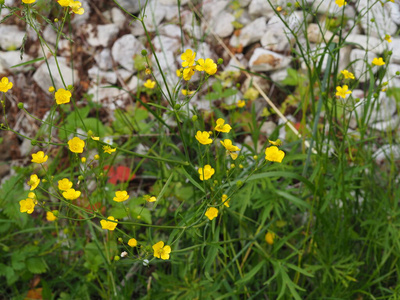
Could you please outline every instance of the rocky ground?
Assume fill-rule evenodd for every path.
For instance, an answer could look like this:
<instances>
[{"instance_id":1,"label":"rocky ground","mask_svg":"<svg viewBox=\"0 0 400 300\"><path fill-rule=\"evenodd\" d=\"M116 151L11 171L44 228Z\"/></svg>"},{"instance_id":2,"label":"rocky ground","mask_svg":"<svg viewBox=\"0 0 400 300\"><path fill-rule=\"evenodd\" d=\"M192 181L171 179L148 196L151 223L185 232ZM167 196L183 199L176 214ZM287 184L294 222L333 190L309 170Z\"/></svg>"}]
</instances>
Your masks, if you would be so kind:
<instances>
[{"instance_id":1,"label":"rocky ground","mask_svg":"<svg viewBox=\"0 0 400 300\"><path fill-rule=\"evenodd\" d=\"M302 46L306 44L305 34L311 43L306 55L311 59L319 57L326 49L326 41L332 38L338 40L339 36L333 36L334 24L325 24L339 19L343 11L331 0L307 1L307 14L293 1L283 0L230 0L181 1L180 11L175 0L150 0L145 11L145 23L163 69L171 86L178 81L175 73L181 64L180 55L186 48L196 49L198 58L225 59L219 71L228 70L237 71L237 65L271 77L270 81L255 79L276 106L282 103L286 96L275 86L287 77L287 68L304 69L305 63L291 51L292 46L299 52L299 46L293 43L296 38ZM71 27L64 29L74 43L63 37L59 40L57 53L60 69L67 85L73 85L78 103L85 103L91 94L93 101L101 103L104 109L101 115L103 123L108 122L116 108L125 106L133 101L129 94L117 89L101 88L105 86L115 85L135 93L142 84L144 77L140 53L143 48L151 52L140 22L135 22L112 1L81 0L86 13L72 16ZM0 24L0 77L7 76L15 84L12 93L6 93L6 109L8 120L13 129L28 137L34 137L40 125L17 108L17 102L23 102L28 111L39 118L45 119L54 100L48 90L52 83L48 70L49 66L53 74L58 74L56 64L49 51L41 48L37 33L15 16ZM369 82L369 74L365 73L367 64L387 50L393 50L387 77L390 87L400 87L400 77L395 74L400 70L400 39L397 35L400 23L400 5L398 0L382 4L366 0L359 0L348 4L343 12L348 25L341 35L348 43L341 50L340 69L350 69L359 81L359 89L353 90L353 95L363 101L365 87ZM11 160L13 164L1 163L0 177L8 174L12 165L21 163L31 151L30 142L8 132L1 132L3 140L0 146L0 160L7 162ZM370 127L382 131L397 129L400 122L395 98L380 93L379 108L370 120ZM57 37L53 27L60 23L48 24L40 18L36 25L49 47L55 48ZM36 8L51 21L60 16L59 5L55 1L37 0ZM231 88L237 88L236 83L242 83L235 98L217 99L230 104L239 100L249 85L249 79L240 73L236 81L231 83ZM136 16L144 13L137 0L119 0L120 5ZM203 110L209 108L210 103L201 92L189 104ZM279 118L271 118L262 129L264 134L270 133L279 122ZM12 66L44 56L48 58L48 67L43 60L13 69ZM6 0L5 5L11 7L23 7L19 0ZM63 86L60 76L54 75L56 89ZM0 20L10 13L10 8L2 8ZM378 148L376 157L381 157L386 151ZM267 106L266 102L260 97L259 106ZM385 35L391 35L392 43L385 41ZM160 81L160 73L155 70L154 76ZM286 25L277 15L274 9L278 10ZM295 121L288 110L287 119ZM26 42L22 43L27 31ZM191 85L197 80L194 76ZM376 66L372 72L379 71ZM151 62L155 65L154 55ZM308 25L305 33L305 21Z\"/></svg>"}]
</instances>

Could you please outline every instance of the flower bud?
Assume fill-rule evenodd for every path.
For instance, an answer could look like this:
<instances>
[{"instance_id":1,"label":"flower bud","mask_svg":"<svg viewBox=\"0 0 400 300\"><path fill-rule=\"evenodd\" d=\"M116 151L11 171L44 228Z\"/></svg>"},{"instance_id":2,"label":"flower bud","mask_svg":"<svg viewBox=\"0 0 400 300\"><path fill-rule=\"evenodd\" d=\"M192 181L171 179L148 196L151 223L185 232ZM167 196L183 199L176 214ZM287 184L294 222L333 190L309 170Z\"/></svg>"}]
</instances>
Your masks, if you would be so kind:
<instances>
[{"instance_id":1,"label":"flower bud","mask_svg":"<svg viewBox=\"0 0 400 300\"><path fill-rule=\"evenodd\" d=\"M180 104L176 104L174 107L175 110L179 110L181 107L181 105Z\"/></svg>"},{"instance_id":2,"label":"flower bud","mask_svg":"<svg viewBox=\"0 0 400 300\"><path fill-rule=\"evenodd\" d=\"M193 122L197 121L198 118L197 115L193 115L192 118L192 120Z\"/></svg>"},{"instance_id":3,"label":"flower bud","mask_svg":"<svg viewBox=\"0 0 400 300\"><path fill-rule=\"evenodd\" d=\"M19 109L23 109L24 107L24 103L20 102L19 102L17 106L18 106Z\"/></svg>"},{"instance_id":4,"label":"flower bud","mask_svg":"<svg viewBox=\"0 0 400 300\"><path fill-rule=\"evenodd\" d=\"M114 261L119 261L120 260L120 256L116 255L114 258Z\"/></svg>"},{"instance_id":5,"label":"flower bud","mask_svg":"<svg viewBox=\"0 0 400 300\"><path fill-rule=\"evenodd\" d=\"M84 176L83 175L79 175L78 178L78 180L83 181L84 180Z\"/></svg>"},{"instance_id":6,"label":"flower bud","mask_svg":"<svg viewBox=\"0 0 400 300\"><path fill-rule=\"evenodd\" d=\"M239 181L236 182L236 186L239 188L243 186L243 182L239 180Z\"/></svg>"},{"instance_id":7,"label":"flower bud","mask_svg":"<svg viewBox=\"0 0 400 300\"><path fill-rule=\"evenodd\" d=\"M143 56L146 56L147 54L147 50L145 49L144 48L141 52L142 57Z\"/></svg>"},{"instance_id":8,"label":"flower bud","mask_svg":"<svg viewBox=\"0 0 400 300\"><path fill-rule=\"evenodd\" d=\"M94 157L95 160L99 160L100 158L100 156L96 154Z\"/></svg>"},{"instance_id":9,"label":"flower bud","mask_svg":"<svg viewBox=\"0 0 400 300\"><path fill-rule=\"evenodd\" d=\"M217 61L217 65L218 63L219 65L223 63L223 59L221 58L220 57Z\"/></svg>"},{"instance_id":10,"label":"flower bud","mask_svg":"<svg viewBox=\"0 0 400 300\"><path fill-rule=\"evenodd\" d=\"M87 161L86 157L82 157L81 160L82 163L85 163Z\"/></svg>"},{"instance_id":11,"label":"flower bud","mask_svg":"<svg viewBox=\"0 0 400 300\"><path fill-rule=\"evenodd\" d=\"M31 140L31 145L33 146L37 145L37 141L35 140Z\"/></svg>"}]
</instances>

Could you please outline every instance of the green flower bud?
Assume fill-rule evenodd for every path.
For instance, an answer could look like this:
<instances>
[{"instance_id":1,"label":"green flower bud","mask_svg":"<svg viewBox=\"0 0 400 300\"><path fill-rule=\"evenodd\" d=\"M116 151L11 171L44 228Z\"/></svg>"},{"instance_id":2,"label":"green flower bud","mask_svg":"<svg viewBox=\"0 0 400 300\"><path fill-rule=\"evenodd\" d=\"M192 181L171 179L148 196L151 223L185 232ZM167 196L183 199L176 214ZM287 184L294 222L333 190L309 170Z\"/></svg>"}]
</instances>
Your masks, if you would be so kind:
<instances>
[{"instance_id":1,"label":"green flower bud","mask_svg":"<svg viewBox=\"0 0 400 300\"><path fill-rule=\"evenodd\" d=\"M239 181L236 182L236 186L239 188L243 186L243 182L239 180Z\"/></svg>"},{"instance_id":2,"label":"green flower bud","mask_svg":"<svg viewBox=\"0 0 400 300\"><path fill-rule=\"evenodd\" d=\"M181 105L180 104L176 104L174 107L175 110L179 110L181 107Z\"/></svg>"},{"instance_id":3,"label":"green flower bud","mask_svg":"<svg viewBox=\"0 0 400 300\"><path fill-rule=\"evenodd\" d=\"M114 259L114 261L119 261L120 260L120 256L115 256Z\"/></svg>"},{"instance_id":4,"label":"green flower bud","mask_svg":"<svg viewBox=\"0 0 400 300\"><path fill-rule=\"evenodd\" d=\"M24 103L20 102L19 102L17 106L18 106L19 109L23 109L24 107Z\"/></svg>"},{"instance_id":5,"label":"green flower bud","mask_svg":"<svg viewBox=\"0 0 400 300\"><path fill-rule=\"evenodd\" d=\"M59 211L58 210L54 210L51 212L55 215L54 216L58 217L59 215Z\"/></svg>"},{"instance_id":6,"label":"green flower bud","mask_svg":"<svg viewBox=\"0 0 400 300\"><path fill-rule=\"evenodd\" d=\"M35 140L31 140L31 145L33 146L37 145L37 141Z\"/></svg>"},{"instance_id":7,"label":"green flower bud","mask_svg":"<svg viewBox=\"0 0 400 300\"><path fill-rule=\"evenodd\" d=\"M375 19L373 18L371 18L370 22L375 22Z\"/></svg>"},{"instance_id":8,"label":"green flower bud","mask_svg":"<svg viewBox=\"0 0 400 300\"><path fill-rule=\"evenodd\" d=\"M83 175L79 175L78 178L78 180L83 181L84 180L84 176Z\"/></svg>"},{"instance_id":9,"label":"green flower bud","mask_svg":"<svg viewBox=\"0 0 400 300\"><path fill-rule=\"evenodd\" d=\"M223 59L221 58L220 57L217 61L217 65L218 63L219 65L223 63Z\"/></svg>"},{"instance_id":10,"label":"green flower bud","mask_svg":"<svg viewBox=\"0 0 400 300\"><path fill-rule=\"evenodd\" d=\"M69 90L73 90L73 85L68 85L67 88Z\"/></svg>"},{"instance_id":11,"label":"green flower bud","mask_svg":"<svg viewBox=\"0 0 400 300\"><path fill-rule=\"evenodd\" d=\"M118 242L121 243L123 243L123 239L122 238L118 238Z\"/></svg>"},{"instance_id":12,"label":"green flower bud","mask_svg":"<svg viewBox=\"0 0 400 300\"><path fill-rule=\"evenodd\" d=\"M398 77L400 75L400 71L398 71L395 73Z\"/></svg>"},{"instance_id":13,"label":"green flower bud","mask_svg":"<svg viewBox=\"0 0 400 300\"><path fill-rule=\"evenodd\" d=\"M94 134L90 129L87 133L87 134L89 137L94 136Z\"/></svg>"},{"instance_id":14,"label":"green flower bud","mask_svg":"<svg viewBox=\"0 0 400 300\"><path fill-rule=\"evenodd\" d=\"M197 121L198 118L197 115L193 115L192 118L192 120L193 122Z\"/></svg>"},{"instance_id":15,"label":"green flower bud","mask_svg":"<svg viewBox=\"0 0 400 300\"><path fill-rule=\"evenodd\" d=\"M147 50L145 49L144 48L141 52L142 56L146 56L147 54Z\"/></svg>"},{"instance_id":16,"label":"green flower bud","mask_svg":"<svg viewBox=\"0 0 400 300\"><path fill-rule=\"evenodd\" d=\"M391 51L392 50L388 51L388 55L392 55L394 53Z\"/></svg>"}]
</instances>

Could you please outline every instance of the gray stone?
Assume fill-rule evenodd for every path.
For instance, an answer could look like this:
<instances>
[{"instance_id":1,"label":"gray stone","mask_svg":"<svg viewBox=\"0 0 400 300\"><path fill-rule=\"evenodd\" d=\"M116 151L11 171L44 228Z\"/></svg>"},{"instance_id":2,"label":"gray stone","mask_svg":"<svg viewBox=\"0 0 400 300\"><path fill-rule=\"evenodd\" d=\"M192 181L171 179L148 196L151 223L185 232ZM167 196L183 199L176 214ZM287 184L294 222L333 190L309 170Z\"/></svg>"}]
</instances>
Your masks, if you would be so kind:
<instances>
[{"instance_id":1,"label":"gray stone","mask_svg":"<svg viewBox=\"0 0 400 300\"><path fill-rule=\"evenodd\" d=\"M279 70L272 72L270 76L273 81L279 83L280 83L285 79L286 79L288 75L287 70L288 69L283 69Z\"/></svg>"},{"instance_id":2,"label":"gray stone","mask_svg":"<svg viewBox=\"0 0 400 300\"><path fill-rule=\"evenodd\" d=\"M202 8L203 10L203 17L207 20L213 20L222 12L223 12L229 3L229 1L225 0L221 0L223 1L205 1Z\"/></svg>"},{"instance_id":3,"label":"gray stone","mask_svg":"<svg viewBox=\"0 0 400 300\"><path fill-rule=\"evenodd\" d=\"M108 70L112 68L112 60L111 53L110 49L106 48L96 53L94 57L95 60L99 68L103 70Z\"/></svg>"},{"instance_id":4,"label":"gray stone","mask_svg":"<svg viewBox=\"0 0 400 300\"><path fill-rule=\"evenodd\" d=\"M249 12L249 14L253 16L254 17L264 16L268 18L271 18L275 13L269 2L264 0L252 0L248 8ZM273 6L283 5L285 4L285 0L274 0L270 1Z\"/></svg>"},{"instance_id":5,"label":"gray stone","mask_svg":"<svg viewBox=\"0 0 400 300\"><path fill-rule=\"evenodd\" d=\"M54 80L54 86L49 73L46 63L42 63L41 65L33 75L33 79L44 92L49 93L48 88L53 85L56 89L61 88L65 88L64 86L59 72L54 57L51 57L48 61L49 66L52 76ZM57 57L59 65L60 71L62 75L66 85L73 85L79 81L78 70L73 70L69 67L65 58L63 57ZM74 78L75 82L72 81Z\"/></svg>"},{"instance_id":6,"label":"gray stone","mask_svg":"<svg viewBox=\"0 0 400 300\"><path fill-rule=\"evenodd\" d=\"M234 29L232 22L235 21L235 17L231 14L227 12L222 12L213 20L212 25L211 25L214 31L218 36L222 38L230 36L233 33Z\"/></svg>"},{"instance_id":7,"label":"gray stone","mask_svg":"<svg viewBox=\"0 0 400 300\"><path fill-rule=\"evenodd\" d=\"M18 29L18 26L14 25L5 25L1 24L0 27L0 48L4 50L14 50L20 48L22 45L23 39L25 35L25 32Z\"/></svg>"},{"instance_id":8,"label":"gray stone","mask_svg":"<svg viewBox=\"0 0 400 300\"><path fill-rule=\"evenodd\" d=\"M390 43L390 48L392 49L396 49L396 51L393 51L391 58L391 60L395 63L400 63L400 50L399 52L400 46L400 38L392 38L392 43Z\"/></svg>"},{"instance_id":9,"label":"gray stone","mask_svg":"<svg viewBox=\"0 0 400 300\"><path fill-rule=\"evenodd\" d=\"M118 99L126 99L129 95L125 92L116 88L106 88L107 85L103 86L93 85L94 86L90 87L87 93L93 95L93 101L96 102L100 102L106 106L110 109L114 110L116 108L114 104L112 105L111 106L110 101L111 103Z\"/></svg>"},{"instance_id":10,"label":"gray stone","mask_svg":"<svg viewBox=\"0 0 400 300\"><path fill-rule=\"evenodd\" d=\"M176 25L170 24L162 25L164 24L162 24L159 29L159 32L161 35L168 36L168 37L180 39L182 33L180 27Z\"/></svg>"},{"instance_id":11,"label":"gray stone","mask_svg":"<svg viewBox=\"0 0 400 300\"><path fill-rule=\"evenodd\" d=\"M178 0L159 0L160 4L168 6L174 6L178 5ZM180 5L186 5L189 1L190 0L180 0Z\"/></svg>"},{"instance_id":12,"label":"gray stone","mask_svg":"<svg viewBox=\"0 0 400 300\"><path fill-rule=\"evenodd\" d=\"M399 3L395 3L388 1L390 2L386 2L384 6L391 18L391 19L395 24L400 25L400 7Z\"/></svg>"},{"instance_id":13,"label":"gray stone","mask_svg":"<svg viewBox=\"0 0 400 300\"><path fill-rule=\"evenodd\" d=\"M46 42L55 45L56 43L57 38L57 34L55 30L53 29L51 25L47 25L44 30L43 33L43 37Z\"/></svg>"},{"instance_id":14,"label":"gray stone","mask_svg":"<svg viewBox=\"0 0 400 300\"><path fill-rule=\"evenodd\" d=\"M108 72L100 70L98 67L95 66L91 68L88 71L89 78L90 78L96 82L100 82L104 81L114 84L117 82L117 76L115 72Z\"/></svg>"},{"instance_id":15,"label":"gray stone","mask_svg":"<svg viewBox=\"0 0 400 300\"><path fill-rule=\"evenodd\" d=\"M163 6L163 8L165 11L165 19L166 21L170 21L178 18L179 11L177 6Z\"/></svg>"},{"instance_id":16,"label":"gray stone","mask_svg":"<svg viewBox=\"0 0 400 300\"><path fill-rule=\"evenodd\" d=\"M241 31L239 36L237 36L233 35L230 40L230 45L234 47L239 47L240 44L244 47L245 47L250 44L260 40L265 31L267 30L266 19L265 17L260 17L244 27Z\"/></svg>"},{"instance_id":17,"label":"gray stone","mask_svg":"<svg viewBox=\"0 0 400 300\"><path fill-rule=\"evenodd\" d=\"M98 25L95 28L92 24L88 24L83 26L84 30L88 36L87 40L88 44L92 46L93 47L103 46L104 47L108 47L112 40L115 39L118 34L119 30L118 26L116 24L112 24Z\"/></svg>"},{"instance_id":18,"label":"gray stone","mask_svg":"<svg viewBox=\"0 0 400 300\"><path fill-rule=\"evenodd\" d=\"M386 9L380 5L371 5L370 1L366 0L360 0L357 9L361 16L360 22L363 29L368 35L380 38L385 36L385 34L393 35L396 32L397 28L396 24L392 21L391 17ZM372 17L376 21L371 22Z\"/></svg>"},{"instance_id":19,"label":"gray stone","mask_svg":"<svg viewBox=\"0 0 400 300\"><path fill-rule=\"evenodd\" d=\"M378 56L372 52L367 52L363 50L355 49L353 49L350 54L350 60L352 63L351 67L355 76L360 82L364 82L368 80L369 80L368 64L370 67L372 60L376 57ZM373 73L376 73L377 69L376 65L375 67L372 68Z\"/></svg>"},{"instance_id":20,"label":"gray stone","mask_svg":"<svg viewBox=\"0 0 400 300\"><path fill-rule=\"evenodd\" d=\"M134 14L140 11L141 8L138 0L119 0L118 2L124 9L133 14ZM140 3L142 6L143 7L146 2L142 0Z\"/></svg>"},{"instance_id":21,"label":"gray stone","mask_svg":"<svg viewBox=\"0 0 400 300\"><path fill-rule=\"evenodd\" d=\"M135 71L134 64L134 56L140 54L144 47L133 35L127 34L118 39L114 44L112 48L112 56L115 62L119 63L121 66L130 71Z\"/></svg>"},{"instance_id":22,"label":"gray stone","mask_svg":"<svg viewBox=\"0 0 400 300\"><path fill-rule=\"evenodd\" d=\"M156 35L152 41L152 42L156 52L168 51L171 52L176 53L180 47L180 40L173 38L161 35L157 36Z\"/></svg>"},{"instance_id":23,"label":"gray stone","mask_svg":"<svg viewBox=\"0 0 400 300\"><path fill-rule=\"evenodd\" d=\"M111 14L112 22L116 25L117 25L119 29L122 29L124 26L127 19L128 18L124 15L126 14L118 8L115 7L111 9Z\"/></svg>"},{"instance_id":24,"label":"gray stone","mask_svg":"<svg viewBox=\"0 0 400 300\"><path fill-rule=\"evenodd\" d=\"M399 145L391 144L388 144L384 145L380 148L372 155L378 163L379 162L388 161L393 160L391 159L396 160L400 159L400 147Z\"/></svg>"},{"instance_id":25,"label":"gray stone","mask_svg":"<svg viewBox=\"0 0 400 300\"><path fill-rule=\"evenodd\" d=\"M354 43L357 48L374 52L375 54L379 54L383 52L385 50L384 45L380 39L370 36L358 34L351 34L347 37L346 41L353 43Z\"/></svg>"},{"instance_id":26,"label":"gray stone","mask_svg":"<svg viewBox=\"0 0 400 300\"><path fill-rule=\"evenodd\" d=\"M21 61L20 55L20 51L0 51L0 65L9 70L13 72L16 72L28 70L28 69L33 68L33 65L21 66L22 67L12 68L10 67L29 61L33 59L32 57L26 54L23 55L23 59Z\"/></svg>"},{"instance_id":27,"label":"gray stone","mask_svg":"<svg viewBox=\"0 0 400 300\"><path fill-rule=\"evenodd\" d=\"M283 28L277 27L271 27L273 28L268 28L266 32L264 34L261 39L261 44L265 49L277 52L282 52L286 51L290 49L290 45L287 37L285 33Z\"/></svg>"},{"instance_id":28,"label":"gray stone","mask_svg":"<svg viewBox=\"0 0 400 300\"><path fill-rule=\"evenodd\" d=\"M145 25L148 32L155 32L158 27L158 26L164 18L166 14L166 10L164 6L157 4L156 5L156 1L151 1L153 2L148 2L145 13L144 20L143 20Z\"/></svg>"},{"instance_id":29,"label":"gray stone","mask_svg":"<svg viewBox=\"0 0 400 300\"><path fill-rule=\"evenodd\" d=\"M315 43L327 42L332 38L333 34L332 32L321 27L318 24L314 23L310 23L312 24L308 24L307 31L307 36L310 42ZM338 43L338 38L337 36L333 38L333 42ZM325 30L322 33L321 30Z\"/></svg>"},{"instance_id":30,"label":"gray stone","mask_svg":"<svg viewBox=\"0 0 400 300\"><path fill-rule=\"evenodd\" d=\"M251 70L258 71L269 71L281 69L286 67L290 64L291 60L290 58L262 48L256 48L249 62L249 66Z\"/></svg>"},{"instance_id":31,"label":"gray stone","mask_svg":"<svg viewBox=\"0 0 400 300\"><path fill-rule=\"evenodd\" d=\"M273 121L269 121L264 123L263 124L260 129L260 133L265 134L263 135L269 136L274 132L276 128L276 124Z\"/></svg>"}]
</instances>

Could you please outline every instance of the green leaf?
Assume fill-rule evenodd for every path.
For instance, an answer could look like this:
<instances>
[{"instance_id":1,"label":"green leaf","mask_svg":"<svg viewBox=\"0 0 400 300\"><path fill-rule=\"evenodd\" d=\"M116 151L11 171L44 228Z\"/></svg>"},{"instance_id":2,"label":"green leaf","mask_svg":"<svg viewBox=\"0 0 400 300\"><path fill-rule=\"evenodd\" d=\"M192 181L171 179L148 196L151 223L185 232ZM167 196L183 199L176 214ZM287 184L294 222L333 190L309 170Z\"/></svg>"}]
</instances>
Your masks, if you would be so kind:
<instances>
[{"instance_id":1,"label":"green leaf","mask_svg":"<svg viewBox=\"0 0 400 300\"><path fill-rule=\"evenodd\" d=\"M308 209L311 209L311 207L308 203L301 199L287 192L276 190L275 193L283 197L297 206L300 207Z\"/></svg>"},{"instance_id":2,"label":"green leaf","mask_svg":"<svg viewBox=\"0 0 400 300\"><path fill-rule=\"evenodd\" d=\"M42 258L34 257L30 257L32 258L28 258L26 262L27 268L30 272L34 274L38 274L45 273L48 267L44 260Z\"/></svg>"},{"instance_id":3,"label":"green leaf","mask_svg":"<svg viewBox=\"0 0 400 300\"><path fill-rule=\"evenodd\" d=\"M244 278L242 278L235 283L235 285L241 285L245 284L245 283L253 278L260 270L266 262L264 260L259 263L249 272L242 277Z\"/></svg>"},{"instance_id":4,"label":"green leaf","mask_svg":"<svg viewBox=\"0 0 400 300\"><path fill-rule=\"evenodd\" d=\"M33 64L39 61L44 60L44 57L40 57L42 58L37 58L23 63L12 66L10 67L12 68L16 68L21 66L30 65L28 64Z\"/></svg>"},{"instance_id":5,"label":"green leaf","mask_svg":"<svg viewBox=\"0 0 400 300\"><path fill-rule=\"evenodd\" d=\"M198 182L194 180L184 168L181 168L181 169L189 181L196 187L201 191L204 193L206 192L204 190Z\"/></svg>"}]
</instances>

